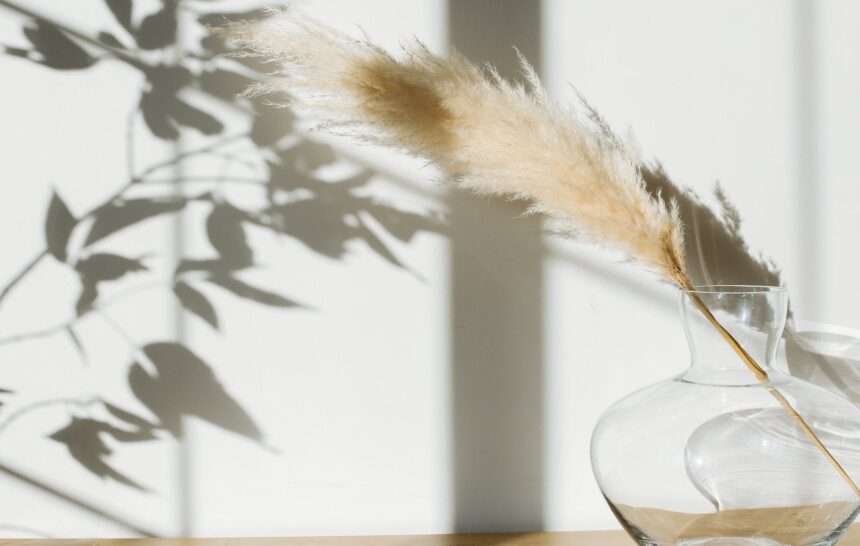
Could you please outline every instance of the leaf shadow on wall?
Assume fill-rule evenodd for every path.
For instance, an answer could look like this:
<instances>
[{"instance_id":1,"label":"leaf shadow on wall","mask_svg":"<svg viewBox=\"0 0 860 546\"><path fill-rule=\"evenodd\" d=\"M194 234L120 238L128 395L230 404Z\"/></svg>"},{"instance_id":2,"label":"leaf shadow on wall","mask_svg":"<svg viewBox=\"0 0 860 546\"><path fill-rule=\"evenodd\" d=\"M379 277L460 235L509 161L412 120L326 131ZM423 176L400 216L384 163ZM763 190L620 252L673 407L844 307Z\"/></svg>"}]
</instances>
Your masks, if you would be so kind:
<instances>
[{"instance_id":1,"label":"leaf shadow on wall","mask_svg":"<svg viewBox=\"0 0 860 546\"><path fill-rule=\"evenodd\" d=\"M61 335L68 336L85 364L99 339L86 339L78 333L77 323L94 315L109 319L106 287L126 286L131 290L152 282L151 259L172 259L173 248L159 248L159 256L144 256L131 245L122 253L103 249L103 242L117 243L128 233L146 223L183 214L191 207L207 207L204 229L212 250L201 255L181 256L169 282L162 289L172 292L184 312L219 332L222 326L216 305L207 297L210 287L251 304L289 311L311 312L312 304L249 281L248 274L262 261L248 240L251 227L300 243L309 253L340 261L359 242L391 266L409 271L389 241L408 243L420 232L446 233L442 214L432 211L406 211L373 196L370 184L377 172L359 165L353 174L334 180L318 176L319 169L341 161L332 147L314 142L295 130L293 113L262 100L235 99L237 94L270 70L250 59L223 59L226 45L206 29L230 21L263 18L263 10L233 11L228 2L214 1L199 7L195 23L200 38L178 63L175 58L178 0L164 0L154 11L138 16L131 0L105 0L104 30L92 35L64 25L62 16L33 12L22 3L0 0L0 16L23 16L21 45L2 47L6 54L51 70L80 71L107 62L121 63L144 78L129 132L143 125L155 139L172 142L188 131L203 139L202 147L178 152L174 157L130 171L127 180L117 181L116 191L85 212L71 210L57 189L51 196L45 221L45 246L30 263L22 267L0 291L0 303L25 282L37 265L47 260L66 268L80 280L76 303L68 321L37 331L1 337L0 345ZM130 409L110 400L110 393L98 393L97 398L72 406L77 409L47 437L64 446L83 471L145 493L152 489L111 461L112 447L182 438L184 418L194 417L265 448L265 432L217 375L216 368L179 340L153 340L141 346L133 345L133 326L113 322L118 335L128 341L135 361L116 363L126 368L128 387L140 409ZM46 399L24 406L12 407L17 392L0 388L0 430L29 413L51 405L67 405L67 401ZM184 162L203 158L218 164L209 174L191 177L182 175ZM227 187L257 194L255 207L232 201ZM246 119L245 129L230 132L224 113ZM134 166L133 147L129 141L129 164Z\"/></svg>"}]
</instances>

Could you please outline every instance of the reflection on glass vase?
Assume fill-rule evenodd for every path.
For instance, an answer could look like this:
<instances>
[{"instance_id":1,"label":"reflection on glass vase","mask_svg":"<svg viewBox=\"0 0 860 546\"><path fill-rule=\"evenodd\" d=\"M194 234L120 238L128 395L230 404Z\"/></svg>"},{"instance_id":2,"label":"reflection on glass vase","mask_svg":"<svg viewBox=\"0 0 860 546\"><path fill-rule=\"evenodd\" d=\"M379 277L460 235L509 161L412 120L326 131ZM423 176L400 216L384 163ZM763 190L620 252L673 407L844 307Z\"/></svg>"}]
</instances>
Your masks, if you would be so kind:
<instances>
[{"instance_id":1,"label":"reflection on glass vase","mask_svg":"<svg viewBox=\"0 0 860 546\"><path fill-rule=\"evenodd\" d=\"M785 322L788 295L782 288L747 286L713 286L680 293L681 314L692 357L690 368L681 375L634 392L613 405L601 417L592 436L591 459L596 480L617 518L639 544L700 546L761 545L823 546L835 544L858 513L860 501L850 476L860 480L860 410L840 396L772 368ZM699 301L768 375L761 382L695 303ZM792 407L812 430L806 432L790 412ZM850 477L842 476L835 465L839 464ZM813 438L819 439L827 449L815 445Z\"/></svg>"}]
</instances>

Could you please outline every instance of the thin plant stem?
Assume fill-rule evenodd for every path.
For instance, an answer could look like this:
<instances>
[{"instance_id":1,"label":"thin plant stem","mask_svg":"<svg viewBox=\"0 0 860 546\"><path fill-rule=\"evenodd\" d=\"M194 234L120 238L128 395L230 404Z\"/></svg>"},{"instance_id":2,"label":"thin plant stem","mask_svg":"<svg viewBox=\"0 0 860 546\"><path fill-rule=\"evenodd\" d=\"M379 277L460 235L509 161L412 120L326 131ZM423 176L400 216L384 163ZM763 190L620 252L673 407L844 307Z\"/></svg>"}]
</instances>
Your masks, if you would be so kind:
<instances>
[{"instance_id":1,"label":"thin plant stem","mask_svg":"<svg viewBox=\"0 0 860 546\"><path fill-rule=\"evenodd\" d=\"M33 339L48 337L62 332L67 328L75 324L80 319L86 314L81 314L73 319L65 321L50 327L39 330L18 334L3 338L0 338L0 346L11 344Z\"/></svg>"},{"instance_id":2,"label":"thin plant stem","mask_svg":"<svg viewBox=\"0 0 860 546\"><path fill-rule=\"evenodd\" d=\"M266 180L248 177L233 177L227 176L223 177L189 176L182 177L161 179L147 179L142 181L144 185L187 183L210 183L214 184L221 183L229 183L261 186L265 184Z\"/></svg>"},{"instance_id":3,"label":"thin plant stem","mask_svg":"<svg viewBox=\"0 0 860 546\"><path fill-rule=\"evenodd\" d=\"M84 34L43 15L21 6L7 0L0 0L0 5L18 13L54 27L69 35L90 45L108 52L116 58L133 66L139 69L147 67L140 59L123 49L111 46Z\"/></svg>"},{"instance_id":4,"label":"thin plant stem","mask_svg":"<svg viewBox=\"0 0 860 546\"><path fill-rule=\"evenodd\" d=\"M48 539L55 538L54 536L35 528L19 525L12 523L4 523L0 522L0 532L6 533L11 532L17 534L23 534L37 537L43 539Z\"/></svg>"},{"instance_id":5,"label":"thin plant stem","mask_svg":"<svg viewBox=\"0 0 860 546\"><path fill-rule=\"evenodd\" d=\"M4 420L0 423L0 435L15 421L24 415L33 411L41 408L59 405L86 408L98 402L98 398L78 399L62 398L37 401L20 408L6 416Z\"/></svg>"},{"instance_id":6,"label":"thin plant stem","mask_svg":"<svg viewBox=\"0 0 860 546\"><path fill-rule=\"evenodd\" d=\"M38 254L15 275L0 292L0 304L7 297L14 287L28 275L31 270L35 268L41 260L43 258L49 254L46 248Z\"/></svg>"},{"instance_id":7,"label":"thin plant stem","mask_svg":"<svg viewBox=\"0 0 860 546\"><path fill-rule=\"evenodd\" d=\"M163 533L146 529L127 520L123 516L109 512L76 496L70 492L66 492L50 484L38 480L11 467L0 461L0 473L22 482L35 489L67 504L113 523L141 536L150 537L163 536Z\"/></svg>"},{"instance_id":8,"label":"thin plant stem","mask_svg":"<svg viewBox=\"0 0 860 546\"><path fill-rule=\"evenodd\" d=\"M250 168L257 168L258 164L243 157L238 154L234 154L227 152L216 152L207 152L208 154L225 159L229 159L233 162L244 166Z\"/></svg>"},{"instance_id":9,"label":"thin plant stem","mask_svg":"<svg viewBox=\"0 0 860 546\"><path fill-rule=\"evenodd\" d=\"M139 111L139 107L136 105L129 114L126 121L126 155L127 175L131 180L134 176L135 170L135 140L134 127L136 117Z\"/></svg>"},{"instance_id":10,"label":"thin plant stem","mask_svg":"<svg viewBox=\"0 0 860 546\"><path fill-rule=\"evenodd\" d=\"M249 135L242 133L226 137L218 141L205 146L177 154L168 160L157 163L149 167L133 178L136 180L142 180L154 172L164 168L170 167L183 160L193 156L209 153L224 145L246 138Z\"/></svg>"},{"instance_id":11,"label":"thin plant stem","mask_svg":"<svg viewBox=\"0 0 860 546\"><path fill-rule=\"evenodd\" d=\"M105 323L109 325L115 332L123 340L134 355L138 359L138 363L143 364L149 373L157 374L157 368L150 358L146 354L143 350L116 320L105 311L99 307L93 306L94 313L101 317Z\"/></svg>"},{"instance_id":12,"label":"thin plant stem","mask_svg":"<svg viewBox=\"0 0 860 546\"><path fill-rule=\"evenodd\" d=\"M134 286L110 298L103 301L97 301L89 308L78 315L70 319L41 330L32 331L1 338L0 339L0 346L28 340L51 336L60 333L73 326L93 312L97 306L102 309L106 308L115 304L129 296L139 292L146 291L171 285L173 283L163 280L159 280Z\"/></svg>"},{"instance_id":13,"label":"thin plant stem","mask_svg":"<svg viewBox=\"0 0 860 546\"><path fill-rule=\"evenodd\" d=\"M860 498L860 489L806 421L778 389L770 384L770 379L767 373L752 357L735 338L715 317L698 295L689 291L693 289L692 285L684 288L691 301L736 353L755 376L760 383L765 384L769 393L791 417L847 483L856 495Z\"/></svg>"}]
</instances>

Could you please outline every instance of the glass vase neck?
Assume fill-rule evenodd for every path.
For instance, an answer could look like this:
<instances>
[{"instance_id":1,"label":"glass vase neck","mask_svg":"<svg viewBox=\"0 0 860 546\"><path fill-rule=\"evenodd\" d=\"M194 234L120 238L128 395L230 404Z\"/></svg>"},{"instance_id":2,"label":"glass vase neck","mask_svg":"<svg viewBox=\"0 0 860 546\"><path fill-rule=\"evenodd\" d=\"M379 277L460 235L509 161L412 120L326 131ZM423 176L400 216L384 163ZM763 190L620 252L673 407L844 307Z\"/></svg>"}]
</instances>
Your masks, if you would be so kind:
<instances>
[{"instance_id":1,"label":"glass vase neck","mask_svg":"<svg viewBox=\"0 0 860 546\"><path fill-rule=\"evenodd\" d=\"M693 290L680 290L679 295L680 311L691 354L691 367L682 377L683 380L702 384L742 385L758 383L756 375L738 354L724 334L719 329L714 320L728 333L765 372L770 372L785 325L788 301L785 289L780 287L735 285L698 286ZM712 317L702 310L706 308Z\"/></svg>"}]
</instances>

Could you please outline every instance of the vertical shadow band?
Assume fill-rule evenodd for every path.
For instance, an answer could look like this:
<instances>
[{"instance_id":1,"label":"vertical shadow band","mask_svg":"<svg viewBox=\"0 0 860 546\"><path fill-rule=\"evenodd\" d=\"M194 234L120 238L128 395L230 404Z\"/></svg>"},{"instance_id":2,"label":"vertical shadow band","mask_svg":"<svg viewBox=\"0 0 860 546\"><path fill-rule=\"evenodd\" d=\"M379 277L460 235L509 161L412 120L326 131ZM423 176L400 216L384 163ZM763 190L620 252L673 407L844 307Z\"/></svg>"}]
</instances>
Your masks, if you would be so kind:
<instances>
[{"instance_id":1,"label":"vertical shadow band","mask_svg":"<svg viewBox=\"0 0 860 546\"><path fill-rule=\"evenodd\" d=\"M451 302L451 398L453 525L455 532L540 530L544 524L543 353L543 255L540 220L520 217L525 208L520 204L492 202L460 193L451 196ZM504 77L518 77L514 45L541 71L541 2L537 0L448 0L449 39L453 46L473 61L493 63Z\"/></svg>"},{"instance_id":2,"label":"vertical shadow band","mask_svg":"<svg viewBox=\"0 0 860 546\"><path fill-rule=\"evenodd\" d=\"M805 317L819 319L821 293L817 288L820 281L820 262L824 258L820 252L821 232L820 196L821 187L818 143L820 126L817 109L818 98L817 4L810 0L796 0L794 12L794 37L796 65L795 69L796 95L796 170L798 225L798 250L801 257L800 284L801 303Z\"/></svg>"}]
</instances>

